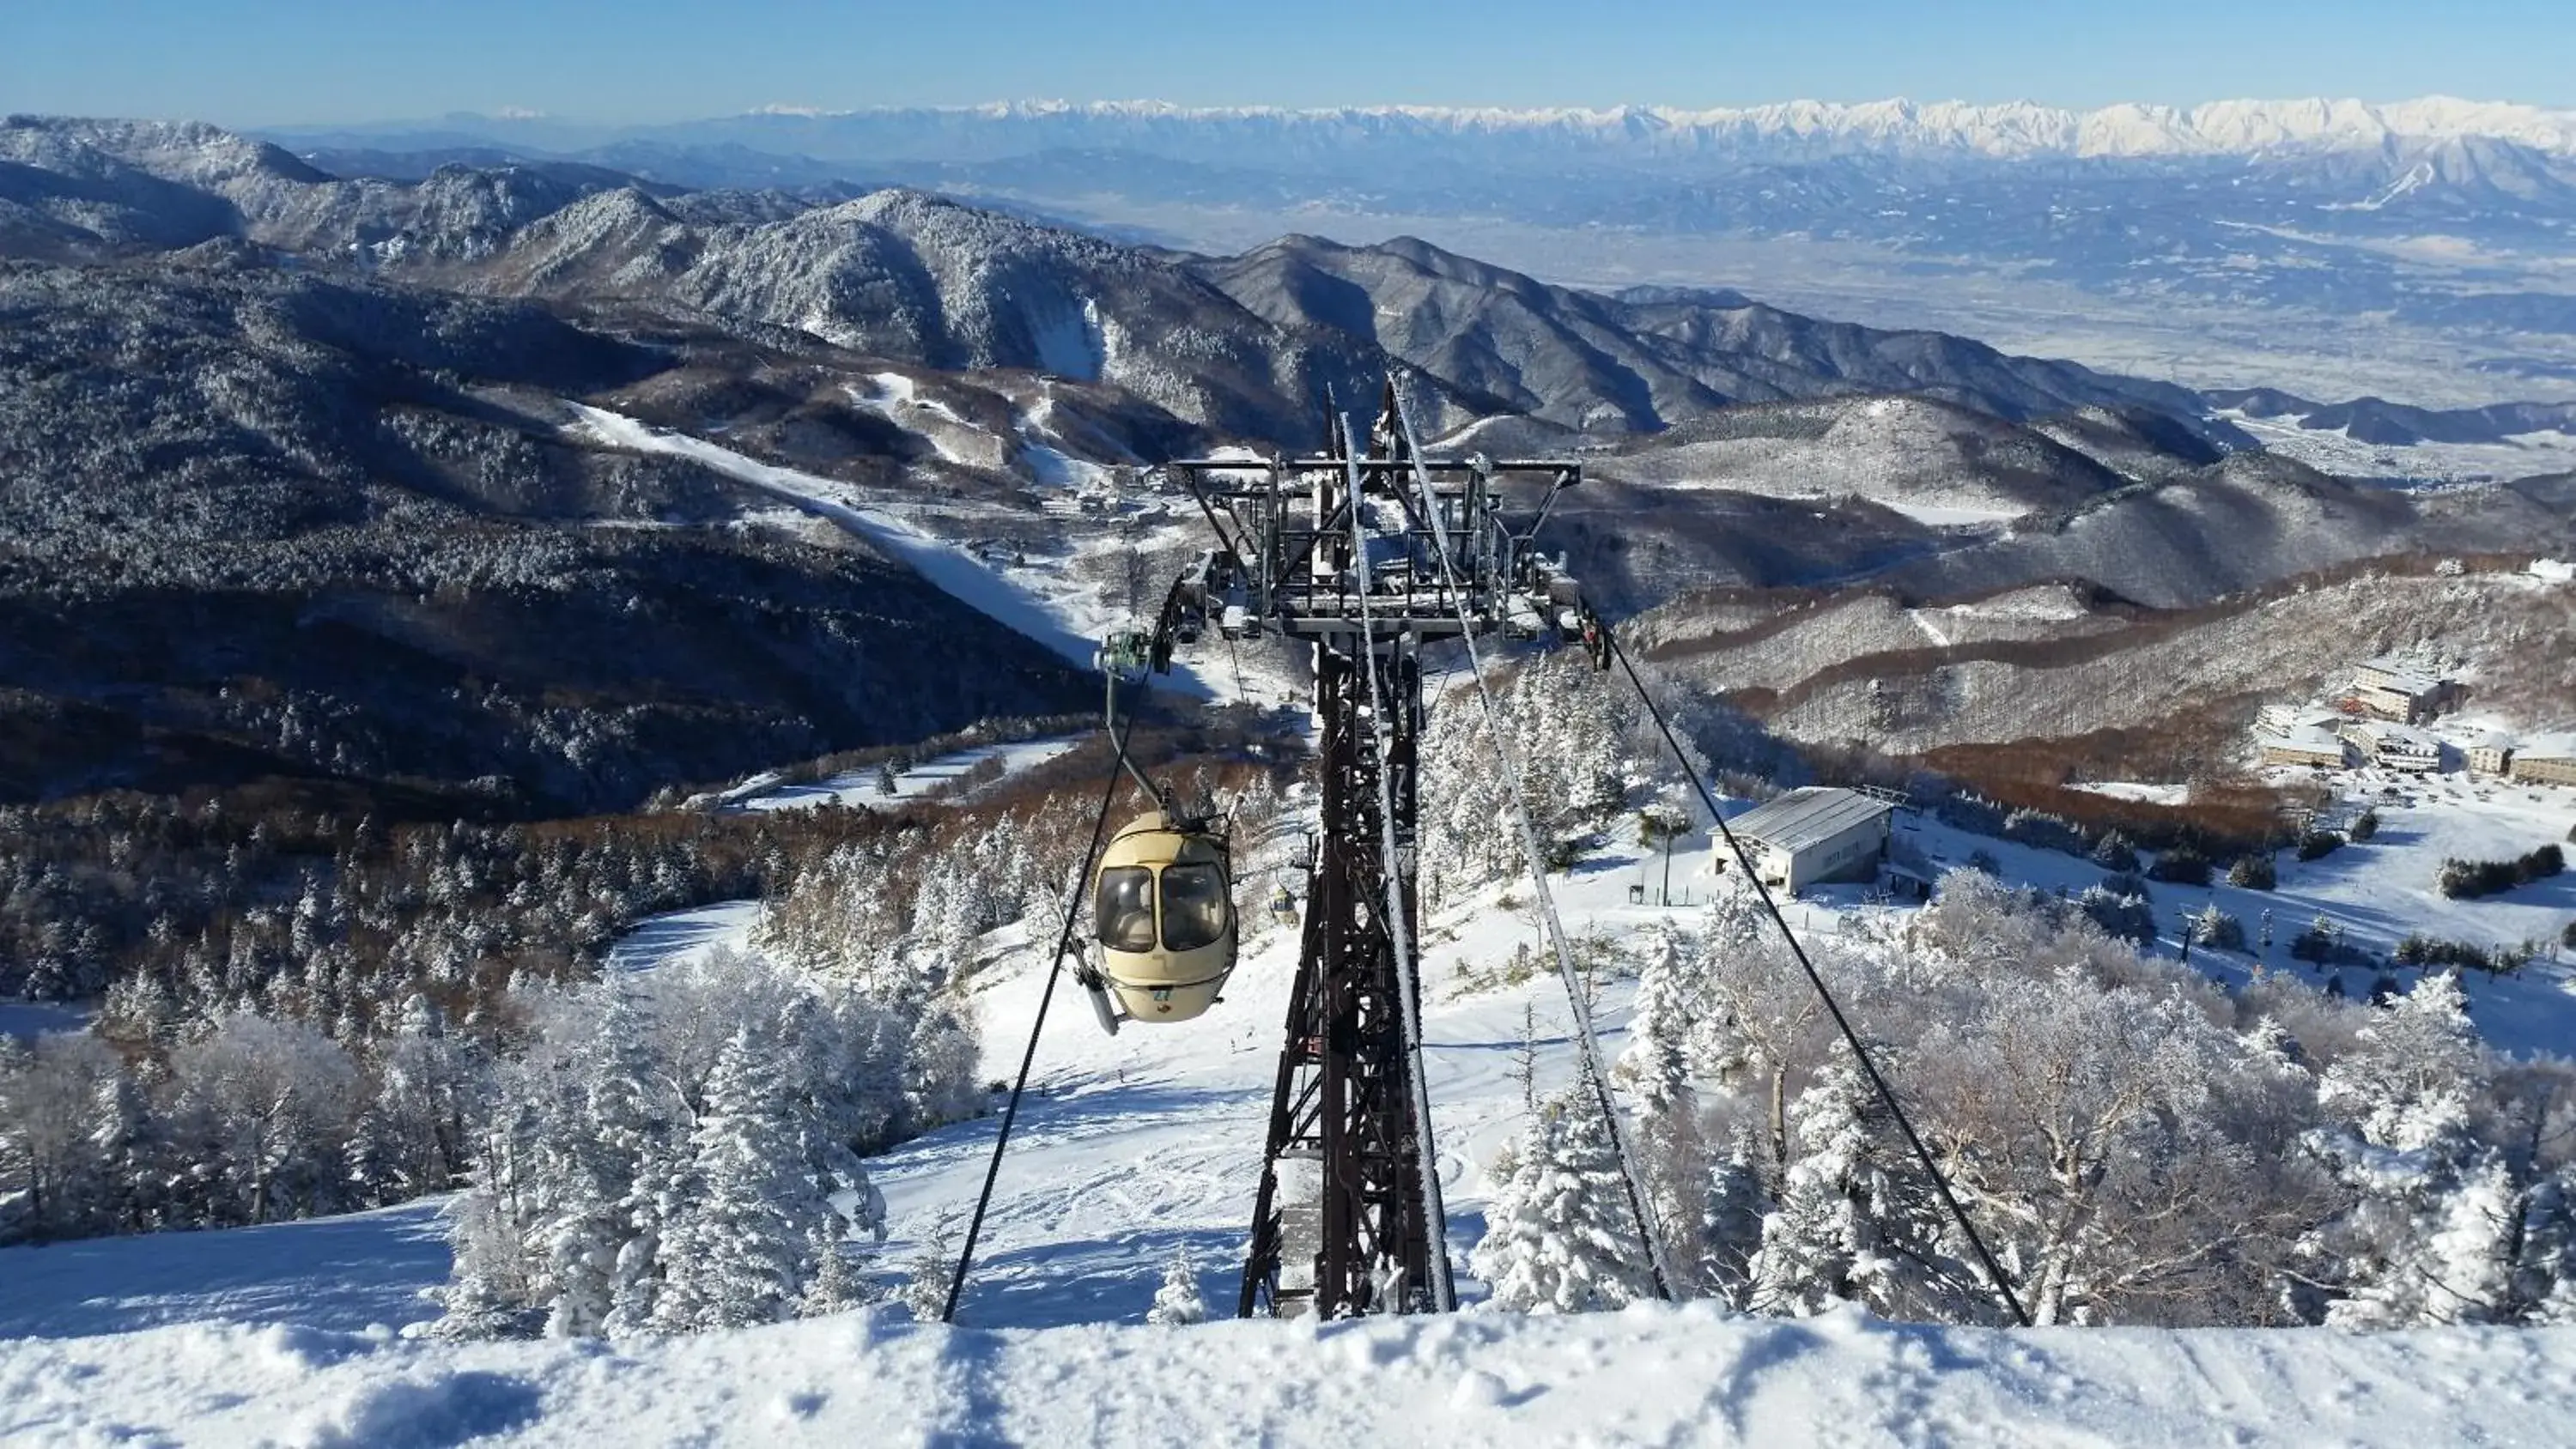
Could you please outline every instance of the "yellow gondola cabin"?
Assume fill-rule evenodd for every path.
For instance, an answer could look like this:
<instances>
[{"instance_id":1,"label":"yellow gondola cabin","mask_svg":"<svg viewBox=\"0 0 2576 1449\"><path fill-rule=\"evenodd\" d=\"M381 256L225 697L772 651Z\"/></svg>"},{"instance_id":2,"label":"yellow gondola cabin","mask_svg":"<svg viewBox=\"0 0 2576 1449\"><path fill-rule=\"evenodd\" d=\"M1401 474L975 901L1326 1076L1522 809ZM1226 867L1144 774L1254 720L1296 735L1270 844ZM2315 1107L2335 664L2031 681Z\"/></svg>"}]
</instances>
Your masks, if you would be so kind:
<instances>
[{"instance_id":1,"label":"yellow gondola cabin","mask_svg":"<svg viewBox=\"0 0 2576 1449\"><path fill-rule=\"evenodd\" d=\"M1214 1002L1235 962L1237 934L1226 836L1157 814L1138 818L1121 829L1103 852L1095 884L1095 930L1099 970L1122 1018L1148 1023L1180 1022L1203 1015ZM1115 1026L1102 1001L1104 1023Z\"/></svg>"}]
</instances>

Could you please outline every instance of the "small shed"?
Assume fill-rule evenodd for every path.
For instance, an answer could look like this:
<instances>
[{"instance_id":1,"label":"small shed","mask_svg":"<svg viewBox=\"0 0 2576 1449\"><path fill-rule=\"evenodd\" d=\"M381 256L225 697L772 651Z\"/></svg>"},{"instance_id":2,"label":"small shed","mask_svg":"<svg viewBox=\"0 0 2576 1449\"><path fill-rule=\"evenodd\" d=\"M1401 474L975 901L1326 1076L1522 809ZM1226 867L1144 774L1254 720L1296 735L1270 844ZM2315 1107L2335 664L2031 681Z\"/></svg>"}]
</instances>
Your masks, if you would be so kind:
<instances>
[{"instance_id":1,"label":"small shed","mask_svg":"<svg viewBox=\"0 0 2576 1449\"><path fill-rule=\"evenodd\" d=\"M1894 805L1857 791L1823 786L1796 789L1727 822L1731 831L1743 841L1752 864L1765 883L1794 896L1808 885L1830 881L1872 879L1887 856Z\"/></svg>"}]
</instances>

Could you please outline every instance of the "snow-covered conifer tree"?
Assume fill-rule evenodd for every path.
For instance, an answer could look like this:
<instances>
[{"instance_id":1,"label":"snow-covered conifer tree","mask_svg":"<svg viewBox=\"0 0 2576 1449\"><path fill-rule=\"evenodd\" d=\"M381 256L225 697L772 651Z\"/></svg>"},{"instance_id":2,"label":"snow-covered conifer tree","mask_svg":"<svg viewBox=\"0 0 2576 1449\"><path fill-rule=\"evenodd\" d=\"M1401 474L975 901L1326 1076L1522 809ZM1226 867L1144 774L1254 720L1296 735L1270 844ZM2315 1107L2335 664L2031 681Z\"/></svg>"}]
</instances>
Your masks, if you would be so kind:
<instances>
[{"instance_id":1,"label":"snow-covered conifer tree","mask_svg":"<svg viewBox=\"0 0 2576 1449\"><path fill-rule=\"evenodd\" d=\"M1739 1130L1725 1137L1722 1149L1708 1153L1705 1194L1697 1217L1700 1239L1696 1247L1696 1279L1700 1290L1734 1310L1749 1310L1769 1199L1759 1171L1757 1149L1749 1132Z\"/></svg>"},{"instance_id":2,"label":"snow-covered conifer tree","mask_svg":"<svg viewBox=\"0 0 2576 1449\"><path fill-rule=\"evenodd\" d=\"M904 1284L897 1290L897 1296L916 1322L931 1323L940 1321L954 1277L956 1262L946 1231L942 1229L926 1237L906 1264Z\"/></svg>"},{"instance_id":3,"label":"snow-covered conifer tree","mask_svg":"<svg viewBox=\"0 0 2576 1449\"><path fill-rule=\"evenodd\" d=\"M1581 1083L1544 1100L1487 1209L1487 1230L1471 1254L1471 1269L1491 1287L1491 1302L1508 1311L1547 1313L1614 1309L1652 1294L1652 1264L1646 1245L1639 1239L1612 1135L1592 1088Z\"/></svg>"},{"instance_id":4,"label":"snow-covered conifer tree","mask_svg":"<svg viewBox=\"0 0 2576 1449\"><path fill-rule=\"evenodd\" d=\"M643 1017L616 982L601 990L597 1021L574 1040L568 1062L572 1075L560 1104L569 1115L545 1139L533 1196L542 1206L535 1228L554 1285L547 1332L556 1337L601 1336L618 1293L621 1252L634 1235L636 1170L652 1144L667 1130L671 1110L656 1082Z\"/></svg>"},{"instance_id":5,"label":"snow-covered conifer tree","mask_svg":"<svg viewBox=\"0 0 2576 1449\"><path fill-rule=\"evenodd\" d=\"M970 1003L957 991L942 991L931 997L913 1027L906 1043L905 1120L911 1131L923 1131L973 1115L985 1105L978 1073L981 1054Z\"/></svg>"},{"instance_id":6,"label":"snow-covered conifer tree","mask_svg":"<svg viewBox=\"0 0 2576 1449\"><path fill-rule=\"evenodd\" d=\"M800 1317L822 1317L873 1302L876 1295L856 1264L839 1227L838 1221L817 1225L809 1247L814 1264L814 1272L796 1309Z\"/></svg>"},{"instance_id":7,"label":"snow-covered conifer tree","mask_svg":"<svg viewBox=\"0 0 2576 1449\"><path fill-rule=\"evenodd\" d=\"M658 1332L682 1332L776 1321L792 1314L812 1277L816 1224L831 1208L808 1175L804 1148L767 1046L741 1028L728 1039L706 1087L706 1108L689 1138L696 1195L683 1202L663 1231L662 1289L651 1323Z\"/></svg>"},{"instance_id":8,"label":"snow-covered conifer tree","mask_svg":"<svg viewBox=\"0 0 2576 1449\"><path fill-rule=\"evenodd\" d=\"M609 1289L609 1304L600 1331L612 1339L652 1335L664 1285L663 1235L669 1223L682 1215L701 1187L688 1156L689 1141L684 1137L668 1136L645 1142L616 1222L626 1235L616 1249Z\"/></svg>"},{"instance_id":9,"label":"snow-covered conifer tree","mask_svg":"<svg viewBox=\"0 0 2576 1449\"><path fill-rule=\"evenodd\" d=\"M1863 1120L1868 1091L1857 1068L1845 1062L1831 1068L1797 1098L1790 1112L1795 1155L1783 1183L1778 1206L1764 1221L1759 1255L1752 1272L1751 1305L1759 1311L1788 1316L1809 1316L1846 1300L1884 1306L1894 1268L1884 1252L1882 1217L1891 1195Z\"/></svg>"},{"instance_id":10,"label":"snow-covered conifer tree","mask_svg":"<svg viewBox=\"0 0 2576 1449\"><path fill-rule=\"evenodd\" d=\"M1656 1115L1676 1108L1685 1093L1688 1076L1684 1045L1697 1024L1694 994L1673 937L1668 933L1659 933L1639 977L1628 1026L1629 1040L1617 1063L1613 1078L1636 1095L1644 1112Z\"/></svg>"},{"instance_id":11,"label":"snow-covered conifer tree","mask_svg":"<svg viewBox=\"0 0 2576 1449\"><path fill-rule=\"evenodd\" d=\"M1205 1322L1208 1310L1199 1286L1195 1262L1186 1245L1177 1249L1166 1265L1162 1281L1149 1308L1146 1322L1161 1326L1183 1326Z\"/></svg>"}]
</instances>

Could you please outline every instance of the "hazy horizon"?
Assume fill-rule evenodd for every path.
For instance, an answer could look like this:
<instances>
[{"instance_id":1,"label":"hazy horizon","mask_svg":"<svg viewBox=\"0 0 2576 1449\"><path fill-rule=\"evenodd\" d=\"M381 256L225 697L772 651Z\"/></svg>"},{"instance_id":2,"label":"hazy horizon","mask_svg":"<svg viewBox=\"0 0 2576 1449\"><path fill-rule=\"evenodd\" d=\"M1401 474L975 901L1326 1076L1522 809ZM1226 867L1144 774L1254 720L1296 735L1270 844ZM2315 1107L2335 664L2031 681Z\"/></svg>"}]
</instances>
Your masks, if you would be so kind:
<instances>
[{"instance_id":1,"label":"hazy horizon","mask_svg":"<svg viewBox=\"0 0 2576 1449\"><path fill-rule=\"evenodd\" d=\"M0 58L0 110L201 120L243 129L354 126L523 111L563 123L615 128L733 115L772 106L837 110L990 104L1000 97L1096 102L1149 97L1188 107L1262 105L1301 110L1390 105L1543 109L1655 105L1695 111L1802 98L1855 104L1900 97L2093 109L2124 102L2180 106L2237 98L2460 96L2558 109L2576 106L2570 46L2532 41L2566 34L2563 6L2518 0L2430 8L2398 0L2279 0L2267 5L2181 0L2150 9L2076 12L2027 0L1966 0L1939 8L1879 0L1805 9L1663 0L1576 12L1531 0L1435 0L1400 8L1315 0L1287 23L1217 13L1171 0L1103 0L1084 6L1008 0L929 11L877 3L751 0L715 12L666 0L461 1L434 9L328 6L317 0L137 0L119 7L55 7L11 18L12 44Z\"/></svg>"}]
</instances>

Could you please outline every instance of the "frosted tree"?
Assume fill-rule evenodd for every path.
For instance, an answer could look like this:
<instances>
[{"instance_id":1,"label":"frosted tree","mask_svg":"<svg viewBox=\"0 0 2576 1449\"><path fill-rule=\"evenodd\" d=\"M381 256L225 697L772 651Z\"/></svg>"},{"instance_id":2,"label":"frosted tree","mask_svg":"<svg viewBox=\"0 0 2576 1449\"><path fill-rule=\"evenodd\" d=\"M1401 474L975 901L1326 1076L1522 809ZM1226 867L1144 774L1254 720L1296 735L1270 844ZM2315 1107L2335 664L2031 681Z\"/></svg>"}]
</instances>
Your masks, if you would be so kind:
<instances>
[{"instance_id":1,"label":"frosted tree","mask_svg":"<svg viewBox=\"0 0 2576 1449\"><path fill-rule=\"evenodd\" d=\"M2311 1139L2352 1194L2350 1209L2302 1242L2320 1278L2342 1291L2325 1309L2326 1322L2356 1330L2456 1323L2565 1322L2576 1273L2576 1074L2559 1062L2501 1065L2476 1041L2455 976L2429 976L2358 1032L2353 1049L2326 1068L2318 1096L2340 1122Z\"/></svg>"},{"instance_id":2,"label":"frosted tree","mask_svg":"<svg viewBox=\"0 0 2576 1449\"><path fill-rule=\"evenodd\" d=\"M1589 1086L1580 1084L1547 1098L1507 1166L1498 1162L1495 1193L1487 1211L1487 1229L1470 1256L1473 1272L1490 1286L1492 1303L1508 1311L1554 1313L1615 1309L1652 1294L1652 1265L1646 1246L1639 1238L1610 1129Z\"/></svg>"},{"instance_id":3,"label":"frosted tree","mask_svg":"<svg viewBox=\"0 0 2576 1449\"><path fill-rule=\"evenodd\" d=\"M665 1281L663 1242L668 1225L684 1214L701 1185L688 1154L689 1140L685 1136L646 1141L614 1223L625 1235L616 1246L608 1289L608 1306L599 1330L610 1338L625 1339L654 1334Z\"/></svg>"},{"instance_id":4,"label":"frosted tree","mask_svg":"<svg viewBox=\"0 0 2576 1449\"><path fill-rule=\"evenodd\" d=\"M2354 1196L2351 1210L2302 1244L2322 1278L2342 1287L2324 1315L2331 1325L2360 1329L2483 1320L2493 1297L2494 1278L2489 1265L2506 1230L2494 1161L2472 1134L2473 1112L2489 1069L2454 975L2428 975L2358 1032L2354 1049L2329 1065L2319 1079L2318 1102L2336 1124L2313 1140Z\"/></svg>"},{"instance_id":5,"label":"frosted tree","mask_svg":"<svg viewBox=\"0 0 2576 1449\"><path fill-rule=\"evenodd\" d=\"M437 1295L444 1312L430 1327L431 1335L448 1341L534 1337L544 1317L527 1306L529 1294L519 1227L512 1219L502 1187L508 1175L502 1158L488 1154L477 1169L477 1188L462 1197L450 1212L450 1238L453 1255L450 1279Z\"/></svg>"},{"instance_id":6,"label":"frosted tree","mask_svg":"<svg viewBox=\"0 0 2576 1449\"><path fill-rule=\"evenodd\" d=\"M1996 976L1974 997L1949 1008L1917 1044L1910 1084L1940 1106L1926 1130L1954 1188L2002 1255L2016 1265L2023 1306L2036 1323L2193 1320L2207 1299L2236 1291L2241 1247L2280 1225L2259 1163L2212 1122L2221 1109L2249 1114L2263 1098L2259 1087L2238 1081L2253 1055L2191 992L2102 985L2075 972Z\"/></svg>"},{"instance_id":7,"label":"frosted tree","mask_svg":"<svg viewBox=\"0 0 2576 1449\"><path fill-rule=\"evenodd\" d=\"M186 1143L214 1173L208 1213L217 1222L256 1223L339 1208L346 1141L358 1092L358 1071L342 1047L311 1026L239 1012L223 1019L208 1038L173 1051L170 1068L177 1102L174 1113Z\"/></svg>"},{"instance_id":8,"label":"frosted tree","mask_svg":"<svg viewBox=\"0 0 2576 1449\"><path fill-rule=\"evenodd\" d=\"M1183 1244L1166 1264L1162 1281L1148 1310L1146 1322L1160 1326L1184 1326L1207 1321L1208 1309L1200 1289L1195 1261L1187 1246Z\"/></svg>"},{"instance_id":9,"label":"frosted tree","mask_svg":"<svg viewBox=\"0 0 2576 1449\"><path fill-rule=\"evenodd\" d=\"M948 1231L944 1225L925 1236L905 1267L905 1280L897 1296L917 1323L940 1322L955 1275L956 1258Z\"/></svg>"},{"instance_id":10,"label":"frosted tree","mask_svg":"<svg viewBox=\"0 0 2576 1449\"><path fill-rule=\"evenodd\" d=\"M920 1132L974 1115L985 1106L979 1075L981 1051L970 1002L958 991L941 991L922 1008L905 1044L904 1057L908 1064L904 1094L906 1126Z\"/></svg>"},{"instance_id":11,"label":"frosted tree","mask_svg":"<svg viewBox=\"0 0 2576 1449\"><path fill-rule=\"evenodd\" d=\"M1842 1302L1857 1301L1882 1309L1893 1303L1896 1266L1887 1253L1883 1221L1890 1213L1893 1194L1864 1122L1867 1089L1856 1067L1840 1064L1798 1096L1791 1113L1795 1158L1786 1172L1777 1208L1765 1219L1758 1256L1751 1271L1750 1305L1759 1311L1786 1316L1809 1316Z\"/></svg>"},{"instance_id":12,"label":"frosted tree","mask_svg":"<svg viewBox=\"0 0 2576 1449\"><path fill-rule=\"evenodd\" d=\"M877 1292L864 1276L844 1237L832 1223L816 1226L809 1247L815 1270L795 1311L802 1317L822 1317L877 1301Z\"/></svg>"},{"instance_id":13,"label":"frosted tree","mask_svg":"<svg viewBox=\"0 0 2576 1449\"><path fill-rule=\"evenodd\" d=\"M1698 1289L1739 1312L1751 1308L1764 1224L1770 1204L1751 1132L1740 1128L1724 1138L1722 1150L1706 1153L1707 1173L1696 1225L1699 1237L1692 1254Z\"/></svg>"},{"instance_id":14,"label":"frosted tree","mask_svg":"<svg viewBox=\"0 0 2576 1449\"><path fill-rule=\"evenodd\" d=\"M1767 1105L1768 1176L1775 1181L1785 1171L1789 1156L1788 1107L1792 1084L1810 1065L1824 1060L1829 1027L1813 990L1781 944L1776 929L1749 888L1731 881L1721 882L1704 919L1696 950L1683 967L1702 995L1683 1045L1690 1075L1729 1087Z\"/></svg>"},{"instance_id":15,"label":"frosted tree","mask_svg":"<svg viewBox=\"0 0 2576 1449\"><path fill-rule=\"evenodd\" d=\"M570 1079L559 1102L566 1115L545 1138L533 1195L541 1205L534 1230L554 1287L546 1331L557 1338L602 1335L619 1291L622 1252L635 1235L637 1168L668 1128L673 1109L656 1081L644 1020L618 983L611 981L598 994L597 1018L575 1037L567 1065Z\"/></svg>"},{"instance_id":16,"label":"frosted tree","mask_svg":"<svg viewBox=\"0 0 2576 1449\"><path fill-rule=\"evenodd\" d=\"M121 1065L97 1079L90 1098L85 1143L97 1186L88 1203L91 1227L100 1232L138 1231L148 1226L155 1205L151 1179L157 1176L158 1144L144 1087Z\"/></svg>"},{"instance_id":17,"label":"frosted tree","mask_svg":"<svg viewBox=\"0 0 2576 1449\"><path fill-rule=\"evenodd\" d=\"M721 1052L706 1088L706 1108L690 1135L692 1191L662 1230L662 1288L650 1325L659 1332L682 1332L772 1322L792 1315L813 1275L818 1223L835 1212L810 1177L805 1148L774 1065L748 1030L736 1030Z\"/></svg>"},{"instance_id":18,"label":"frosted tree","mask_svg":"<svg viewBox=\"0 0 2576 1449\"><path fill-rule=\"evenodd\" d=\"M350 1153L350 1178L364 1201L388 1203L451 1187L465 1168L467 1123L477 1072L476 1056L464 1038L449 1033L438 1011L425 997L413 992L397 1013L392 1033L373 1044L372 1089L354 1132Z\"/></svg>"},{"instance_id":19,"label":"frosted tree","mask_svg":"<svg viewBox=\"0 0 2576 1449\"><path fill-rule=\"evenodd\" d=\"M1686 1043L1695 1028L1699 1003L1677 945L1669 933L1661 933L1642 970L1629 1024L1629 1041L1611 1075L1636 1096L1638 1120L1630 1138L1641 1187L1655 1224L1664 1236L1665 1261L1680 1271L1705 1259L1709 1219L1710 1162L1700 1128L1698 1102L1689 1082Z\"/></svg>"},{"instance_id":20,"label":"frosted tree","mask_svg":"<svg viewBox=\"0 0 2576 1449\"><path fill-rule=\"evenodd\" d=\"M1614 1079L1635 1095L1645 1113L1660 1114L1682 1108L1688 1080L1686 1045L1697 1020L1695 996L1672 935L1660 932L1641 971L1628 1024L1628 1043L1614 1067Z\"/></svg>"},{"instance_id":21,"label":"frosted tree","mask_svg":"<svg viewBox=\"0 0 2576 1449\"><path fill-rule=\"evenodd\" d=\"M44 1036L24 1049L0 1038L0 1239L77 1236L108 1229L114 1218L114 1204L122 1184L113 1177L94 1140L103 1125L99 1111L104 1098L128 1103L130 1087L114 1047L86 1033Z\"/></svg>"}]
</instances>

